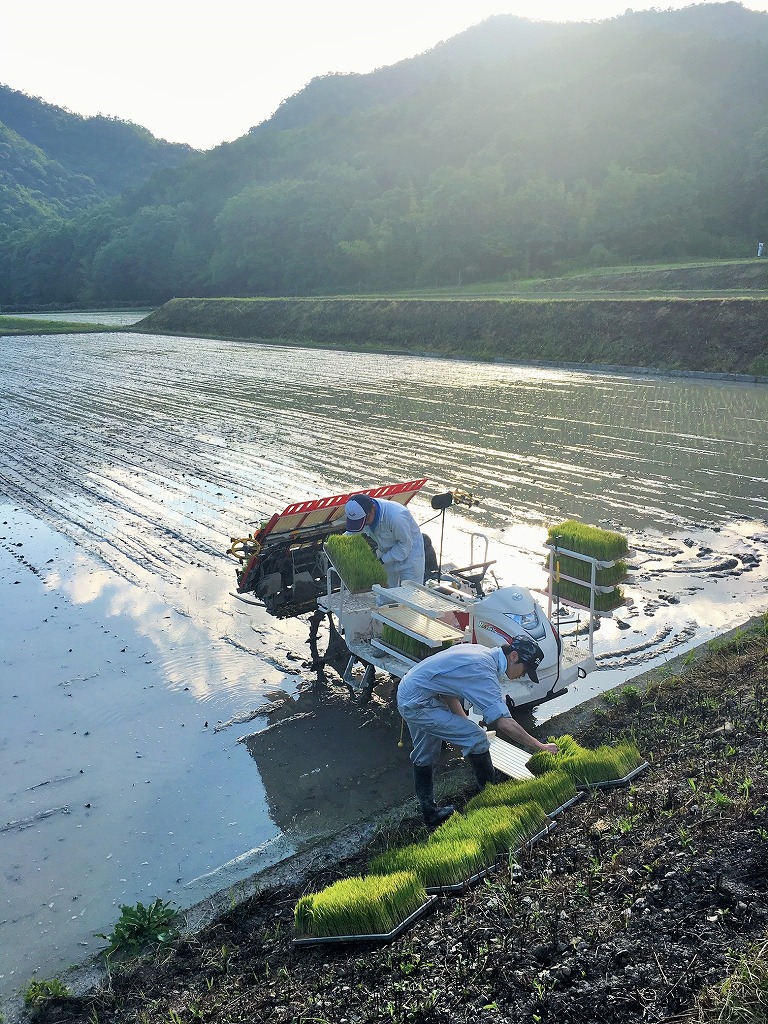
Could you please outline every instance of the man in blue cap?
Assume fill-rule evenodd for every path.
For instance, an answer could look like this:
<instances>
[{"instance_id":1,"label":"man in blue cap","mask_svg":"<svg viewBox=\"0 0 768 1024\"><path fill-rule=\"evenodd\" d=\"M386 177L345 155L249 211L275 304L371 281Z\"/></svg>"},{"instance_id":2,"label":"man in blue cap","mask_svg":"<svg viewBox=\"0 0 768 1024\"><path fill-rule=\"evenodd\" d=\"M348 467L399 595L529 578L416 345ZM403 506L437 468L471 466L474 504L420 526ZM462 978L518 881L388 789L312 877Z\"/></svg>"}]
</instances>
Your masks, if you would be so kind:
<instances>
[{"instance_id":1,"label":"man in blue cap","mask_svg":"<svg viewBox=\"0 0 768 1024\"><path fill-rule=\"evenodd\" d=\"M410 511L403 505L397 502L380 498L373 498L364 494L355 494L346 503L346 532L352 534L364 532L373 540L377 555L387 571L389 587L396 587L406 579L422 584L425 576L425 557L424 540L419 527Z\"/></svg>"},{"instance_id":2,"label":"man in blue cap","mask_svg":"<svg viewBox=\"0 0 768 1024\"><path fill-rule=\"evenodd\" d=\"M534 683L538 682L537 667L543 659L543 651L528 634L517 636L501 647L489 648L481 645L460 643L427 658L409 670L399 683L397 694L398 709L408 726L413 742L410 758L413 765L415 790L426 825L438 825L454 812L453 806L438 807L434 799L433 770L439 759L443 742L458 747L471 766L480 788L495 780L495 771L489 750L490 745L486 730L467 716L463 703L472 705L490 729L532 753L540 751L557 752L556 744L540 742L511 717L501 690L501 681L519 679L526 674Z\"/></svg>"}]
</instances>

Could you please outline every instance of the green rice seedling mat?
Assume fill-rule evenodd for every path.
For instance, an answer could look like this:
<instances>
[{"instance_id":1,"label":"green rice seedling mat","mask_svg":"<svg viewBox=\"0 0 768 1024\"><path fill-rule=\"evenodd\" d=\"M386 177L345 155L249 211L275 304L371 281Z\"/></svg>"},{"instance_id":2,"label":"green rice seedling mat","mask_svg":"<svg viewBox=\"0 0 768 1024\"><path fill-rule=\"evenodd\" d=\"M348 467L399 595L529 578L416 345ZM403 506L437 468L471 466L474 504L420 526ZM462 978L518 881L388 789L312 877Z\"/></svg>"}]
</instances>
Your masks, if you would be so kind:
<instances>
[{"instance_id":1,"label":"green rice seedling mat","mask_svg":"<svg viewBox=\"0 0 768 1024\"><path fill-rule=\"evenodd\" d=\"M453 885L435 886L433 887L427 886L426 891L428 895L434 895L439 897L456 896L464 894L471 886L482 880L498 869L499 863L497 862L480 871L468 878L460 882Z\"/></svg>"},{"instance_id":2,"label":"green rice seedling mat","mask_svg":"<svg viewBox=\"0 0 768 1024\"><path fill-rule=\"evenodd\" d=\"M597 782L588 784L577 783L577 788L580 792L585 793L594 790L621 787L626 785L649 768L650 766L649 762L645 761L622 778Z\"/></svg>"},{"instance_id":3,"label":"green rice seedling mat","mask_svg":"<svg viewBox=\"0 0 768 1024\"><path fill-rule=\"evenodd\" d=\"M586 794L586 790L581 790L574 796L552 811L548 812L549 818L555 818L568 809L583 799Z\"/></svg>"},{"instance_id":4,"label":"green rice seedling mat","mask_svg":"<svg viewBox=\"0 0 768 1024\"><path fill-rule=\"evenodd\" d=\"M578 553L604 561L615 561L629 554L629 545L626 537L620 533L609 531L573 520L568 520L550 527L548 531L547 544Z\"/></svg>"},{"instance_id":5,"label":"green rice seedling mat","mask_svg":"<svg viewBox=\"0 0 768 1024\"><path fill-rule=\"evenodd\" d=\"M510 857L515 858L519 857L522 853L529 849L538 842L545 838L557 828L557 822L552 822L540 830L519 846L514 849L501 854L497 857L497 864L507 862Z\"/></svg>"},{"instance_id":6,"label":"green rice seedling mat","mask_svg":"<svg viewBox=\"0 0 768 1024\"><path fill-rule=\"evenodd\" d=\"M388 933L339 935L295 938L291 941L293 946L304 946L334 943L358 943L362 942L383 944L393 941L419 920L423 916L433 909L438 899L438 895L428 895L427 901L418 908Z\"/></svg>"},{"instance_id":7,"label":"green rice seedling mat","mask_svg":"<svg viewBox=\"0 0 768 1024\"><path fill-rule=\"evenodd\" d=\"M385 584L387 580L387 573L384 567L362 535L335 534L327 538L324 547L326 555L347 588L353 593L360 593L371 590L374 584Z\"/></svg>"},{"instance_id":8,"label":"green rice seedling mat","mask_svg":"<svg viewBox=\"0 0 768 1024\"><path fill-rule=\"evenodd\" d=\"M545 838L558 827L557 822L551 822L533 835L516 849L513 853L513 856L516 856Z\"/></svg>"}]
</instances>

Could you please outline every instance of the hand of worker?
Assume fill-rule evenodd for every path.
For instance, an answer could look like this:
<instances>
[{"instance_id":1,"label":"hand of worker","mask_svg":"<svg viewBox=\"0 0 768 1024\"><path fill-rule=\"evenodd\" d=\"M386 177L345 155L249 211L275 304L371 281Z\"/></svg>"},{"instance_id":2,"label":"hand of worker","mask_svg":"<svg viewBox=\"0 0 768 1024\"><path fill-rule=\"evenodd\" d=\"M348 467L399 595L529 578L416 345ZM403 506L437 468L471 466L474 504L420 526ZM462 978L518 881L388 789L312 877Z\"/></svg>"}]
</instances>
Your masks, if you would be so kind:
<instances>
[{"instance_id":1,"label":"hand of worker","mask_svg":"<svg viewBox=\"0 0 768 1024\"><path fill-rule=\"evenodd\" d=\"M545 752L551 754L558 754L558 746L554 743L546 743L541 746L541 752Z\"/></svg>"}]
</instances>

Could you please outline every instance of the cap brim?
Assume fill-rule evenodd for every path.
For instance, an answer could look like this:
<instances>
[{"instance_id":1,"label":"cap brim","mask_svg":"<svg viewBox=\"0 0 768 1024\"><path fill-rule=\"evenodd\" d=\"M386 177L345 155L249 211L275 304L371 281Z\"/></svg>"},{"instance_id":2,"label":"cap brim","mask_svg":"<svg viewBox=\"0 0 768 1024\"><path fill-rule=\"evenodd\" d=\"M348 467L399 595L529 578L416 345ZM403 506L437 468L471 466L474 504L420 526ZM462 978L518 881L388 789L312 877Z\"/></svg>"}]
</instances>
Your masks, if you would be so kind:
<instances>
[{"instance_id":1,"label":"cap brim","mask_svg":"<svg viewBox=\"0 0 768 1024\"><path fill-rule=\"evenodd\" d=\"M523 663L527 674L530 680L535 684L539 684L539 678L537 673L536 666L531 663Z\"/></svg>"},{"instance_id":2,"label":"cap brim","mask_svg":"<svg viewBox=\"0 0 768 1024\"><path fill-rule=\"evenodd\" d=\"M348 519L346 521L346 534L356 534L362 532L365 526L365 518L352 520Z\"/></svg>"}]
</instances>

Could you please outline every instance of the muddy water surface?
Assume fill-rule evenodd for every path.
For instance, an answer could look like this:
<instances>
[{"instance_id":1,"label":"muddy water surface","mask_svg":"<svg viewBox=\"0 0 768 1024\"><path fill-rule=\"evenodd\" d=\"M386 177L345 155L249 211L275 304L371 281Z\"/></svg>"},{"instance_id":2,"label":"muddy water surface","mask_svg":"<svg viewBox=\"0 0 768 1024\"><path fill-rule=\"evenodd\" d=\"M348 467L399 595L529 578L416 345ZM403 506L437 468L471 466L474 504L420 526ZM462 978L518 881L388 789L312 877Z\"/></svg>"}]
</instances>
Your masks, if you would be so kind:
<instances>
[{"instance_id":1,"label":"muddy water surface","mask_svg":"<svg viewBox=\"0 0 768 1024\"><path fill-rule=\"evenodd\" d=\"M488 534L499 582L543 587L542 548L547 524L572 516L627 531L635 551L625 607L602 623L595 640L600 667L570 699L579 700L683 651L765 607L768 500L768 388L741 384L600 374L117 334L0 339L0 713L0 792L6 812L0 820L0 986L6 991L25 983L34 969L48 975L102 946L92 933L111 930L121 904L167 897L184 906L344 824L410 796L409 767L386 684L362 707L340 687L309 693L304 621L277 622L231 598L235 566L224 555L231 536L247 534L258 520L294 500L421 476L429 477L425 498L411 506L438 548L441 525L427 503L432 494L457 487L473 491L482 503L446 519L445 556L466 563L470 530Z\"/></svg>"}]
</instances>

